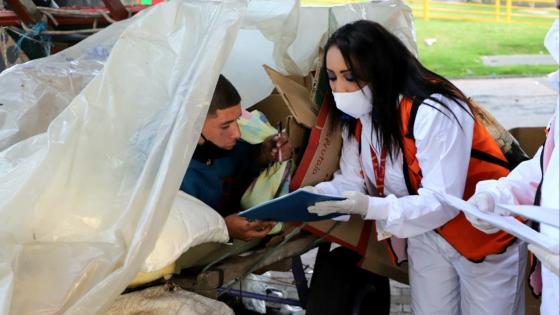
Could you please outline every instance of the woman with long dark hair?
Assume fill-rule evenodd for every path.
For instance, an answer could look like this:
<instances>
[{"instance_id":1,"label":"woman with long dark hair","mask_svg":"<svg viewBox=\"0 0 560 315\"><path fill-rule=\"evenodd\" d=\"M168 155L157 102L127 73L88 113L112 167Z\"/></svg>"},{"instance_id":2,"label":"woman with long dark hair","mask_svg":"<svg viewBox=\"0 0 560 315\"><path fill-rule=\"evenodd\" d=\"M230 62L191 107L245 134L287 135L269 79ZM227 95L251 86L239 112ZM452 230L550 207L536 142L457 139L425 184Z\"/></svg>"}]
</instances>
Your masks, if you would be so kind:
<instances>
[{"instance_id":1,"label":"woman with long dark hair","mask_svg":"<svg viewBox=\"0 0 560 315\"><path fill-rule=\"evenodd\" d=\"M334 124L342 127L343 143L339 170L331 181L321 183L310 189L324 193L345 195L347 200L322 202L310 207L308 211L319 214L338 213L360 214L365 220L376 220L378 239L390 237L406 238L412 299L413 314L524 314L524 302L522 288L527 249L524 244L502 231L486 234L474 228L462 213L441 203L433 191L449 194L466 199L473 193L477 182L484 179L498 178L508 174L510 166L497 143L473 114L473 105L465 95L448 80L424 67L398 38L376 23L369 21L358 21L343 26L330 37L325 47L324 75L328 77L334 103L331 114Z\"/></svg>"}]
</instances>

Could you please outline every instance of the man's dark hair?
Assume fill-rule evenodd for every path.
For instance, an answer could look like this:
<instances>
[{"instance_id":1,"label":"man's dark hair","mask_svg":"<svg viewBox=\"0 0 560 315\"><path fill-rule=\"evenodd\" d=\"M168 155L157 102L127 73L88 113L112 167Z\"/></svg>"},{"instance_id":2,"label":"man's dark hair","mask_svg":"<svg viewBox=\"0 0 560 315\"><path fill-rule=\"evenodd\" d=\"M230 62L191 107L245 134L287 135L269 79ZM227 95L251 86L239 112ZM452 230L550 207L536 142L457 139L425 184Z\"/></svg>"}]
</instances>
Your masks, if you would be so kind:
<instances>
[{"instance_id":1,"label":"man's dark hair","mask_svg":"<svg viewBox=\"0 0 560 315\"><path fill-rule=\"evenodd\" d=\"M236 88L232 85L230 81L222 75L220 75L209 107L208 115L214 115L218 109L224 109L240 104L241 98Z\"/></svg>"}]
</instances>

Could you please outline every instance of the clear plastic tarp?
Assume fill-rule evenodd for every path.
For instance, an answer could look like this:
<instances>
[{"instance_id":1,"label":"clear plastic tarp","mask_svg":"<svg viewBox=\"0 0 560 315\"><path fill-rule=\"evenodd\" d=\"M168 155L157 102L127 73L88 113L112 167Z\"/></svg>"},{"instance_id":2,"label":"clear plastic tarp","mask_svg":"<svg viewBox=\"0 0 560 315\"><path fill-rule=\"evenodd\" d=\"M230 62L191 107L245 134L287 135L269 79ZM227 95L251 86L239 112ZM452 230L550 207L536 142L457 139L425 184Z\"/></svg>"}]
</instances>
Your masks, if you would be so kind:
<instances>
[{"instance_id":1,"label":"clear plastic tarp","mask_svg":"<svg viewBox=\"0 0 560 315\"><path fill-rule=\"evenodd\" d=\"M411 11L402 1L394 0L329 8L300 8L297 0L257 0L248 2L241 0L175 0L146 9L131 19L114 24L74 46L55 55L9 68L0 74L0 264L0 313L5 314L86 314L103 312L135 276L152 250L167 218L197 141L218 75L222 71L239 89L245 108L269 95L273 87L261 65L267 64L287 74L305 75L317 61L320 45L334 26L362 18L378 20L404 40L411 50L415 51Z\"/></svg>"},{"instance_id":2,"label":"clear plastic tarp","mask_svg":"<svg viewBox=\"0 0 560 315\"><path fill-rule=\"evenodd\" d=\"M234 41L245 11L245 1L173 1L153 7L130 20L120 34L102 68L97 69L95 58L91 61L94 77L48 125L48 129L8 147L0 153L0 215L2 219L0 230L0 293L0 306L4 314L96 313L105 309L135 275L153 246L166 218L197 141L199 134L217 78ZM22 71L54 72L59 70L71 75L72 60L65 67L62 60L51 69L46 59L40 66L24 65ZM82 75L83 80L60 82L69 90L82 88L88 75ZM15 87L23 95L34 94L36 86ZM2 81L1 90L9 88L4 84L27 84L14 78L7 82ZM34 80L42 91L48 90L49 81ZM44 117L36 110L32 110L38 120ZM52 97L66 97L53 92Z\"/></svg>"}]
</instances>

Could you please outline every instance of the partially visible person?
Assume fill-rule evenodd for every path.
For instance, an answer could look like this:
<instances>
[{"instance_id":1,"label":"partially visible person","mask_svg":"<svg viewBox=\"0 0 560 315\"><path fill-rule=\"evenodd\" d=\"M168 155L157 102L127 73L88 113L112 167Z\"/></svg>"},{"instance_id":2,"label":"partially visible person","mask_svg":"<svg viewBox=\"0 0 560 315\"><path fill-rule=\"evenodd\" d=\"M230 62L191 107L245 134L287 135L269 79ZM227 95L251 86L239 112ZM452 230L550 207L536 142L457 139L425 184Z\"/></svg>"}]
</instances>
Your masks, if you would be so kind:
<instances>
[{"instance_id":1,"label":"partially visible person","mask_svg":"<svg viewBox=\"0 0 560 315\"><path fill-rule=\"evenodd\" d=\"M291 155L291 147L285 134L269 137L262 144L252 145L241 140L240 129L237 122L242 112L240 95L235 88L224 76L220 75L200 137L199 141L180 187L181 190L199 199L220 213L224 218L231 238L245 241L265 237L274 226L275 222L265 221L249 221L238 215L241 197L250 184L268 164L277 161L280 156L285 160L289 159Z\"/></svg>"},{"instance_id":2,"label":"partially visible person","mask_svg":"<svg viewBox=\"0 0 560 315\"><path fill-rule=\"evenodd\" d=\"M477 193L468 200L481 211L503 215L510 215L496 209L495 204L529 205L536 204L559 212L560 205L559 193L560 185L560 159L558 115L559 111L558 106L556 112L549 126L545 144L537 153L533 159L522 163L507 176L498 180L480 182L477 186ZM529 248L539 259L543 264L542 275L543 288L542 293L541 314L552 314L556 315L560 313L559 275L560 255L550 253L546 250L531 244ZM497 228L486 222L473 217L468 217L474 226L485 233L495 233ZM560 230L555 227L540 223L540 232L558 242L560 237Z\"/></svg>"},{"instance_id":3,"label":"partially visible person","mask_svg":"<svg viewBox=\"0 0 560 315\"><path fill-rule=\"evenodd\" d=\"M480 182L477 186L476 193L469 201L482 211L504 215L510 215L496 209L495 204L528 205L539 205L543 207L553 209L550 211L560 211L560 201L559 197L560 183L560 147L559 104L547 129L547 135L545 143L531 160L522 163L510 173L507 177L496 180ZM529 248L542 263L542 290L541 315L556 315L560 313L560 280L559 276L560 260L559 255L551 253L546 250L530 243ZM556 19L545 40L545 45L558 64L560 60L559 35L559 23ZM546 224L539 224L540 232L558 242L560 237L560 229ZM468 218L476 228L486 233L493 233L498 229L486 222L470 216ZM557 70L552 86L558 93L560 82ZM557 7L560 5L560 1L557 1Z\"/></svg>"},{"instance_id":4,"label":"partially visible person","mask_svg":"<svg viewBox=\"0 0 560 315\"><path fill-rule=\"evenodd\" d=\"M317 214L340 213L358 214L367 220L375 220L378 235L407 238L412 314L445 314L508 315L524 313L523 278L520 271L525 269L526 247L524 243L501 231L488 235L477 230L467 221L462 213L440 202L433 191L465 198L471 197L478 180L499 178L509 174L509 164L496 142L473 114L473 105L461 91L445 78L425 68L398 38L377 23L363 20L341 26L327 41L324 67L335 104L331 116L344 132L340 166L332 181L320 183L308 189L335 195L345 194L348 200L320 202L310 207L309 211Z\"/></svg>"}]
</instances>

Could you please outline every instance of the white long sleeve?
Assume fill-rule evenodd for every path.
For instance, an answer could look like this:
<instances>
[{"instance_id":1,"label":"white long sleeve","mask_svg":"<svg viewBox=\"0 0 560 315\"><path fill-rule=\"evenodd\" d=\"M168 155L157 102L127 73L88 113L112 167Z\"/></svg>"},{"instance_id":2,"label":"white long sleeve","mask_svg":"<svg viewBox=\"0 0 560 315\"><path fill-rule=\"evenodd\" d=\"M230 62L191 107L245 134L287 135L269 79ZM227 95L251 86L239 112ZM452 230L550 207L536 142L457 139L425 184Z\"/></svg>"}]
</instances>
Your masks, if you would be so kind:
<instances>
[{"instance_id":1,"label":"white long sleeve","mask_svg":"<svg viewBox=\"0 0 560 315\"><path fill-rule=\"evenodd\" d=\"M342 133L343 143L339 165L340 166L339 170L335 172L331 181L323 182L314 186L326 194L339 195L346 191L356 191L364 193L365 191L365 184L363 179L361 176L361 167L360 167L358 143L354 137L348 137L348 130L344 129Z\"/></svg>"},{"instance_id":2,"label":"white long sleeve","mask_svg":"<svg viewBox=\"0 0 560 315\"><path fill-rule=\"evenodd\" d=\"M478 182L476 189L476 194L483 191L491 193L496 203L528 205L533 204L538 186L542 177L542 173L540 165L541 147L532 159L521 163L505 177L498 180L489 180Z\"/></svg>"},{"instance_id":3,"label":"white long sleeve","mask_svg":"<svg viewBox=\"0 0 560 315\"><path fill-rule=\"evenodd\" d=\"M492 180L482 181L477 184L476 191L478 193L484 191L492 194L496 203L509 204L529 205L534 203L537 188L542 179L542 171L540 159L543 148L542 145L533 158L520 164L511 172L505 177L498 180ZM549 128L554 124L558 124L558 104L555 113L549 124ZM555 126L556 133L558 133L558 125ZM549 137L559 136L549 134Z\"/></svg>"},{"instance_id":4,"label":"white long sleeve","mask_svg":"<svg viewBox=\"0 0 560 315\"><path fill-rule=\"evenodd\" d=\"M385 192L390 195L384 198L370 197L370 206L365 219L377 219L378 232L385 232L403 238L421 234L439 227L456 216L458 212L441 204L429 191L432 190L462 197L464 190L470 155L474 122L470 114L453 102L439 95L433 95L451 108L457 119L438 103L428 100L419 108L414 128L417 150L417 157L423 173L419 195L407 196L402 165L402 153L393 160L387 159L385 178ZM315 185L325 193L339 195L346 191L366 192L365 180L361 175L361 165L367 168L371 168L371 155L367 149L370 144L374 151L379 151L376 136L370 137L371 122L364 117L363 124L361 157L357 141L352 137L348 137L348 130L343 131L343 145L339 169L334 175L333 180ZM363 173L375 183L374 175L371 169L366 169Z\"/></svg>"},{"instance_id":5,"label":"white long sleeve","mask_svg":"<svg viewBox=\"0 0 560 315\"><path fill-rule=\"evenodd\" d=\"M451 108L457 120L453 117L449 111L436 102L427 100L419 107L414 127L417 151L416 156L419 162L423 175L419 195L399 197L391 195L384 198L370 197L370 207L366 219L378 219L377 225L382 231L398 237L405 238L421 234L439 227L453 218L459 213L455 210L442 204L431 194L431 190L456 196L461 198L464 191L471 150L474 121L468 113L452 101L435 94L434 97L439 99ZM386 220L379 220L385 216Z\"/></svg>"}]
</instances>

